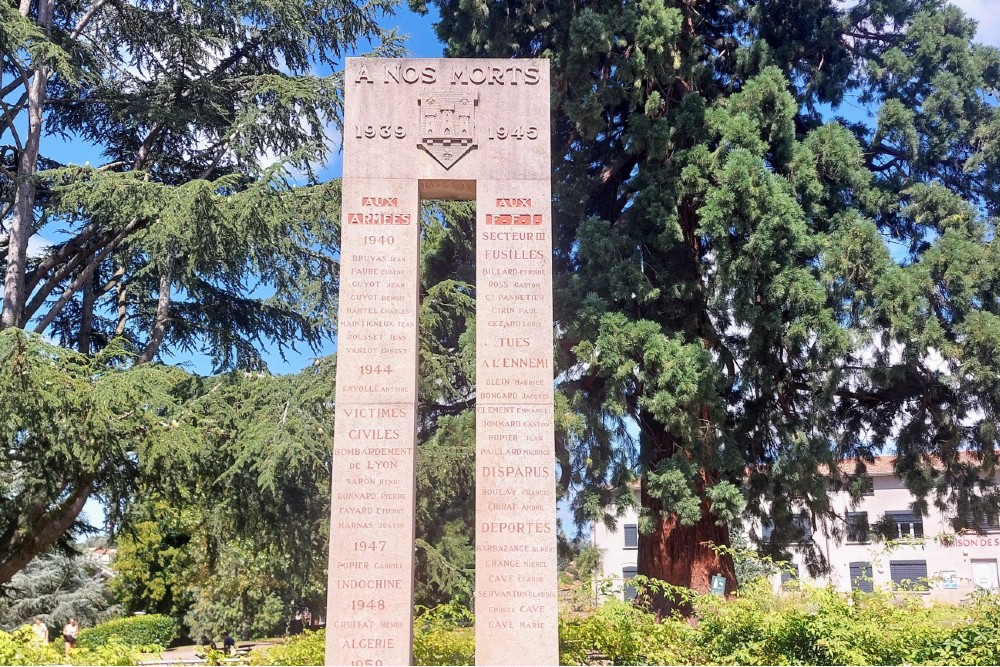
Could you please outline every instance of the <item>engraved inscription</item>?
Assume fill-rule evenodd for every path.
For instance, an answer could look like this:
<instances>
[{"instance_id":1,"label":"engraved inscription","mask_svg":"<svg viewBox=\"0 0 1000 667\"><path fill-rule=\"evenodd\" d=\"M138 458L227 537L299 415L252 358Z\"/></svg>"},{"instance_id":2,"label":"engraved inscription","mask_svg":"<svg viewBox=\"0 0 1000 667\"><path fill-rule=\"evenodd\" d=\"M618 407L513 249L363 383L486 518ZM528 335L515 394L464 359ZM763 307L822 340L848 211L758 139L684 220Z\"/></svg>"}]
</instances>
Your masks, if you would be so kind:
<instances>
[{"instance_id":1,"label":"engraved inscription","mask_svg":"<svg viewBox=\"0 0 1000 667\"><path fill-rule=\"evenodd\" d=\"M450 85L494 85L498 86L537 85L540 80L539 67L515 65L508 66L492 66L456 67L444 76ZM422 66L389 64L379 67L375 66L361 65L354 76L354 84L436 84L442 77L443 68L428 65Z\"/></svg>"}]
</instances>

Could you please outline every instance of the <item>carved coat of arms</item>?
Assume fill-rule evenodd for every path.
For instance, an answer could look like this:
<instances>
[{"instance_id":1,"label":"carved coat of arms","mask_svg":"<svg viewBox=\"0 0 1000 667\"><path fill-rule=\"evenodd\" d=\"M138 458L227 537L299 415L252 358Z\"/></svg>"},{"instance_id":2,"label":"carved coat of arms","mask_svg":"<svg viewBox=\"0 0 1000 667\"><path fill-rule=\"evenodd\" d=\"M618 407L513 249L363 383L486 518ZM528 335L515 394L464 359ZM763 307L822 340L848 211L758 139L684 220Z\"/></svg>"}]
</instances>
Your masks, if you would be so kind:
<instances>
[{"instance_id":1,"label":"carved coat of arms","mask_svg":"<svg viewBox=\"0 0 1000 667\"><path fill-rule=\"evenodd\" d=\"M475 138L475 109L478 103L478 95L470 92L452 92L427 92L418 99L420 114L420 147L436 159L447 170L473 148L477 146Z\"/></svg>"}]
</instances>

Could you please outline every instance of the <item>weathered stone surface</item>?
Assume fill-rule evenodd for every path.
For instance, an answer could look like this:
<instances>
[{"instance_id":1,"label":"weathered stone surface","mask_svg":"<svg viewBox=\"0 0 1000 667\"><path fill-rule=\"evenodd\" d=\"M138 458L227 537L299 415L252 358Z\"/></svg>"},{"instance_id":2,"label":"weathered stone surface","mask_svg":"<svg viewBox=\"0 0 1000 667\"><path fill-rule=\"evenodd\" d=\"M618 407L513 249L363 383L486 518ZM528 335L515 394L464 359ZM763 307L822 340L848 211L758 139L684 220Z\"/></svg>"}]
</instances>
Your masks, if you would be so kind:
<instances>
[{"instance_id":1,"label":"weathered stone surface","mask_svg":"<svg viewBox=\"0 0 1000 667\"><path fill-rule=\"evenodd\" d=\"M327 664L405 664L411 660L414 480L418 288L419 198L477 200L477 571L476 576L477 664L558 664L553 401L549 85L547 60L348 59L346 68L342 256L328 615Z\"/></svg>"},{"instance_id":2,"label":"weathered stone surface","mask_svg":"<svg viewBox=\"0 0 1000 667\"><path fill-rule=\"evenodd\" d=\"M411 59L403 60L356 58L347 60L345 85L344 177L464 180L501 179L533 179L549 183L551 178L548 62L543 60L467 59Z\"/></svg>"},{"instance_id":3,"label":"weathered stone surface","mask_svg":"<svg viewBox=\"0 0 1000 667\"><path fill-rule=\"evenodd\" d=\"M338 350L327 619L327 664L336 664L409 664L411 656L412 616L417 345L419 205L417 183L409 179L344 179L343 192L341 279L338 330Z\"/></svg>"},{"instance_id":4,"label":"weathered stone surface","mask_svg":"<svg viewBox=\"0 0 1000 667\"><path fill-rule=\"evenodd\" d=\"M484 180L477 181L477 399L476 616L477 664L558 664L557 619L556 508L554 471L552 270L550 188L548 180Z\"/></svg>"}]
</instances>

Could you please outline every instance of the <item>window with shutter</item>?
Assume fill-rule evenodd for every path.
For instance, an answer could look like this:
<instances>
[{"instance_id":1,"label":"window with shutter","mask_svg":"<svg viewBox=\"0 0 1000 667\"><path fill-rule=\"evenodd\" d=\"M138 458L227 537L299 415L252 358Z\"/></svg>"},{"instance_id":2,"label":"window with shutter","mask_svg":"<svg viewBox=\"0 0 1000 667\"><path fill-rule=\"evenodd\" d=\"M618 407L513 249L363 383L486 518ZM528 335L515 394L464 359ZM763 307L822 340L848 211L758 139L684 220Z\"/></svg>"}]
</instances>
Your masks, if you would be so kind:
<instances>
[{"instance_id":1,"label":"window with shutter","mask_svg":"<svg viewBox=\"0 0 1000 667\"><path fill-rule=\"evenodd\" d=\"M793 516L793 525L799 542L805 542L810 540L813 534L810 516L806 513L801 513Z\"/></svg>"},{"instance_id":2,"label":"window with shutter","mask_svg":"<svg viewBox=\"0 0 1000 667\"><path fill-rule=\"evenodd\" d=\"M909 590L927 590L927 568L926 561L922 560L908 560L904 561L890 561L890 573L893 584L899 587Z\"/></svg>"},{"instance_id":3,"label":"window with shutter","mask_svg":"<svg viewBox=\"0 0 1000 667\"><path fill-rule=\"evenodd\" d=\"M872 578L872 570L870 562L853 562L849 564L851 589L868 593L873 592L874 588Z\"/></svg>"},{"instance_id":4,"label":"window with shutter","mask_svg":"<svg viewBox=\"0 0 1000 667\"><path fill-rule=\"evenodd\" d=\"M972 512L968 512L963 519L961 527L983 533L1000 531L1000 516L996 515L991 516L983 514L977 518Z\"/></svg>"},{"instance_id":5,"label":"window with shutter","mask_svg":"<svg viewBox=\"0 0 1000 667\"><path fill-rule=\"evenodd\" d=\"M630 601L636 599L637 595L637 589L633 586L626 583L638 574L637 567L633 566L627 566L622 568L622 576L624 584L623 589L623 597L625 601Z\"/></svg>"},{"instance_id":6,"label":"window with shutter","mask_svg":"<svg viewBox=\"0 0 1000 667\"><path fill-rule=\"evenodd\" d=\"M847 523L847 542L852 543L865 543L869 542L869 525L867 512L849 512L846 517Z\"/></svg>"},{"instance_id":7,"label":"window with shutter","mask_svg":"<svg viewBox=\"0 0 1000 667\"><path fill-rule=\"evenodd\" d=\"M791 542L796 542L801 543L809 541L813 535L812 524L809 514L803 513L796 514L791 517L791 529L789 533L787 530L782 534ZM761 527L761 536L762 542L770 542L775 532L775 525L768 519L763 519Z\"/></svg>"},{"instance_id":8,"label":"window with shutter","mask_svg":"<svg viewBox=\"0 0 1000 667\"><path fill-rule=\"evenodd\" d=\"M638 546L638 532L636 524L626 524L624 527L624 548L629 549L636 549Z\"/></svg>"}]
</instances>

